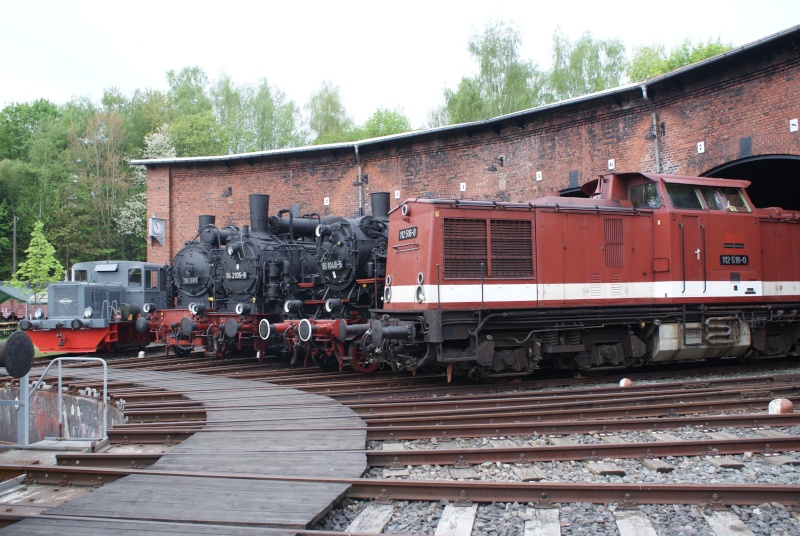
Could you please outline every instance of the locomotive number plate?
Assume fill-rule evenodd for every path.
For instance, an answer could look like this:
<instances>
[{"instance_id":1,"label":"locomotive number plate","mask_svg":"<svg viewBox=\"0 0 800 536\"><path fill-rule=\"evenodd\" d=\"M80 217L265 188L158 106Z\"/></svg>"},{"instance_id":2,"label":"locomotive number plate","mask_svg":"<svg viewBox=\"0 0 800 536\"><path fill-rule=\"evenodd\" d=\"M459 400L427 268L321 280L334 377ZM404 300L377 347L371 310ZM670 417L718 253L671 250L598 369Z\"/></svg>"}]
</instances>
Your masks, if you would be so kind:
<instances>
[{"instance_id":1,"label":"locomotive number plate","mask_svg":"<svg viewBox=\"0 0 800 536\"><path fill-rule=\"evenodd\" d=\"M227 279L238 280L248 279L248 275L246 271L234 271L232 272L226 272L225 274L225 278Z\"/></svg>"},{"instance_id":2,"label":"locomotive number plate","mask_svg":"<svg viewBox=\"0 0 800 536\"><path fill-rule=\"evenodd\" d=\"M340 270L344 268L344 264L342 260L336 260L332 261L326 261L321 263L321 268L323 271L327 271Z\"/></svg>"},{"instance_id":3,"label":"locomotive number plate","mask_svg":"<svg viewBox=\"0 0 800 536\"><path fill-rule=\"evenodd\" d=\"M749 257L746 255L721 255L720 260L721 265L736 266L749 265Z\"/></svg>"},{"instance_id":4,"label":"locomotive number plate","mask_svg":"<svg viewBox=\"0 0 800 536\"><path fill-rule=\"evenodd\" d=\"M183 284L198 284L199 282L199 277L183 277Z\"/></svg>"},{"instance_id":5,"label":"locomotive number plate","mask_svg":"<svg viewBox=\"0 0 800 536\"><path fill-rule=\"evenodd\" d=\"M399 240L403 240L412 239L416 238L418 234L418 228L417 226L409 228L399 230Z\"/></svg>"}]
</instances>

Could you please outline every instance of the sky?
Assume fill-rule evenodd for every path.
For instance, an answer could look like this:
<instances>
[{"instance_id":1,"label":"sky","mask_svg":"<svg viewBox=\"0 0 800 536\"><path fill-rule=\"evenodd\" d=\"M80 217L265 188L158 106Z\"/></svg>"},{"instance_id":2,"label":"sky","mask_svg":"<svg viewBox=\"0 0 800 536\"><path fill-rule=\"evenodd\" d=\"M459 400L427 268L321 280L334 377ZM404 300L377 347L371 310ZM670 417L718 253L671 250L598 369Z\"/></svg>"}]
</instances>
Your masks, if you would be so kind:
<instances>
[{"instance_id":1,"label":"sky","mask_svg":"<svg viewBox=\"0 0 800 536\"><path fill-rule=\"evenodd\" d=\"M76 97L87 97L98 103L105 89L114 87L130 97L135 89L167 90L166 72L198 65L212 81L227 72L235 84L254 84L265 79L302 107L327 79L337 86L348 114L359 125L378 108L402 109L415 129L424 126L428 112L443 103L444 88L455 89L462 77L475 75L478 67L466 49L470 37L492 20L514 23L524 37L520 57L533 61L541 69L549 69L553 34L558 27L573 42L588 30L595 39L621 39L630 55L636 47L659 43L671 48L688 38L695 42L719 38L738 47L800 24L800 4L797 0L727 1L672 0L668 2L556 0L370 1L246 1L120 0L88 1L0 0L0 106L44 98L60 104Z\"/></svg>"}]
</instances>

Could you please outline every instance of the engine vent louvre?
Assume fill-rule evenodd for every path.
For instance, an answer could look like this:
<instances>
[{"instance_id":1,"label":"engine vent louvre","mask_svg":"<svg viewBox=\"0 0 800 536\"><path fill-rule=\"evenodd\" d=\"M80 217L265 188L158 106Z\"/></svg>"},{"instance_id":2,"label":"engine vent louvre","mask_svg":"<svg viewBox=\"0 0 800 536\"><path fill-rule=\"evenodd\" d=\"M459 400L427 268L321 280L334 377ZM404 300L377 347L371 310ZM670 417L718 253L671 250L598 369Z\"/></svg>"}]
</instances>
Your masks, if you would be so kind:
<instances>
[{"instance_id":1,"label":"engine vent louvre","mask_svg":"<svg viewBox=\"0 0 800 536\"><path fill-rule=\"evenodd\" d=\"M444 223L444 278L456 278L479 277L485 275L488 268L486 220L472 219L455 219L445 218Z\"/></svg>"},{"instance_id":2,"label":"engine vent louvre","mask_svg":"<svg viewBox=\"0 0 800 536\"><path fill-rule=\"evenodd\" d=\"M497 277L532 277L532 237L530 221L518 220L493 220L490 222L491 228L491 250L492 256L491 275Z\"/></svg>"},{"instance_id":3,"label":"engine vent louvre","mask_svg":"<svg viewBox=\"0 0 800 536\"><path fill-rule=\"evenodd\" d=\"M83 310L82 303L79 299L79 295L80 285L59 284L51 286L50 291L51 295L48 299L49 315L52 318L78 317L80 312Z\"/></svg>"},{"instance_id":4,"label":"engine vent louvre","mask_svg":"<svg viewBox=\"0 0 800 536\"><path fill-rule=\"evenodd\" d=\"M532 226L531 221L521 220L493 220L471 219L453 219L445 218L444 223L444 278L514 277L531 277L533 273Z\"/></svg>"},{"instance_id":5,"label":"engine vent louvre","mask_svg":"<svg viewBox=\"0 0 800 536\"><path fill-rule=\"evenodd\" d=\"M619 268L624 266L624 245L623 222L621 218L605 218L604 223L605 249L605 264L607 268Z\"/></svg>"}]
</instances>

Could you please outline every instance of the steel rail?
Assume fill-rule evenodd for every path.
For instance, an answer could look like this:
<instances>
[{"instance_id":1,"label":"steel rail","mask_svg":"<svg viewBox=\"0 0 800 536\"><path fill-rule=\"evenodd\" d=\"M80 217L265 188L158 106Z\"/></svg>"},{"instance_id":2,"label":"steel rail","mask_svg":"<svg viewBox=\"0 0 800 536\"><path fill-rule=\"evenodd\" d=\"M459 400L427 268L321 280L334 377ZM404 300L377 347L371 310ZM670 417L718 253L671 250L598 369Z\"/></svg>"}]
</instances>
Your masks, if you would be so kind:
<instances>
[{"instance_id":1,"label":"steel rail","mask_svg":"<svg viewBox=\"0 0 800 536\"><path fill-rule=\"evenodd\" d=\"M783 426L794 426L800 424L800 413L771 415L765 414L728 415L639 419L613 419L597 421L542 421L534 423L488 424L463 426L457 425L391 426L367 427L367 441L389 441L437 438L441 440L476 437L497 436L563 435L593 433L606 433L628 431L663 431L685 427L694 427L709 429L730 427L759 429ZM240 420L221 423L205 423L198 421L183 423L172 423L120 424L109 430L109 442L116 444L172 444L181 442L195 433L236 433L247 429L236 425L247 420ZM354 428L322 425L314 428L302 428L302 430L314 430L332 433L357 430ZM288 427L280 431L291 432L301 429Z\"/></svg>"},{"instance_id":2,"label":"steel rail","mask_svg":"<svg viewBox=\"0 0 800 536\"><path fill-rule=\"evenodd\" d=\"M787 505L800 504L800 487L796 485L743 484L661 484L553 483L417 480L359 479L342 479L295 477L267 475L216 473L189 473L177 471L163 471L126 469L19 466L0 464L0 475L14 472L27 475L31 482L47 484L96 486L133 474L171 477L176 476L202 478L224 478L249 480L336 483L350 485L347 496L351 498L401 500L496 502L581 502L602 503L617 502L647 504L696 504L711 503L747 505L775 502Z\"/></svg>"},{"instance_id":3,"label":"steel rail","mask_svg":"<svg viewBox=\"0 0 800 536\"><path fill-rule=\"evenodd\" d=\"M603 408L673 404L719 403L749 401L759 399L794 396L798 388L788 386L784 387L768 386L763 388L749 387L733 392L728 389L674 392L637 392L628 394L590 395L585 396L577 395L567 401L562 397L548 397L544 396L496 401L479 399L454 402L408 404L404 402L398 405L386 404L378 406L370 405L347 405L361 415L371 418L406 416L412 413L415 417L422 416L448 415L454 413L476 415L485 412L507 413L532 409L549 408L565 409L586 408L598 409Z\"/></svg>"},{"instance_id":4,"label":"steel rail","mask_svg":"<svg viewBox=\"0 0 800 536\"><path fill-rule=\"evenodd\" d=\"M388 467L397 466L481 464L488 461L523 464L535 462L592 460L614 458L643 458L650 459L671 456L717 456L750 452L762 454L800 450L800 435L781 438L754 438L719 440L702 440L642 442L619 444L595 444L475 448L471 449L422 449L391 451L372 450L366 452L368 462L371 467Z\"/></svg>"},{"instance_id":5,"label":"steel rail","mask_svg":"<svg viewBox=\"0 0 800 536\"><path fill-rule=\"evenodd\" d=\"M721 412L766 410L774 396L730 401L722 401L662 404L643 406L624 406L609 408L598 408L586 407L571 409L563 409L558 405L541 405L529 410L520 409L513 413L499 411L468 415L449 414L443 415L431 415L415 414L395 417L362 415L361 417L369 426L390 425L397 426L407 424L442 424L476 425L488 423L495 424L533 423L545 418L553 418L554 413L564 420L594 420L639 417L668 417L692 414L713 414Z\"/></svg>"}]
</instances>

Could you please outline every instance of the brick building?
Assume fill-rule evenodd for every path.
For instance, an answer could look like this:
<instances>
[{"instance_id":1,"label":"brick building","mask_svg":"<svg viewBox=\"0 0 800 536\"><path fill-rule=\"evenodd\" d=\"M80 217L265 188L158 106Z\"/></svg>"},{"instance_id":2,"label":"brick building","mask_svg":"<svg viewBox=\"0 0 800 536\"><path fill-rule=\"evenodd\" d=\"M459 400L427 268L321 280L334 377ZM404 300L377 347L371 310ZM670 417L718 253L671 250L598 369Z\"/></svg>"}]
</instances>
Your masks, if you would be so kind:
<instances>
[{"instance_id":1,"label":"brick building","mask_svg":"<svg viewBox=\"0 0 800 536\"><path fill-rule=\"evenodd\" d=\"M271 216L281 209L293 207L301 214L356 216L362 210L368 213L370 192L389 191L394 206L406 198L424 196L525 201L556 190L566 193L608 171L660 171L665 173L751 179L750 193L757 205L800 209L800 157L800 25L774 35L654 79L488 120L350 143L221 156L133 161L147 166L147 194L148 216L165 220L164 243L150 238L147 261L168 262L187 240L195 236L199 214L215 215L217 226L246 224L249 219L248 194L269 193Z\"/></svg>"}]
</instances>

